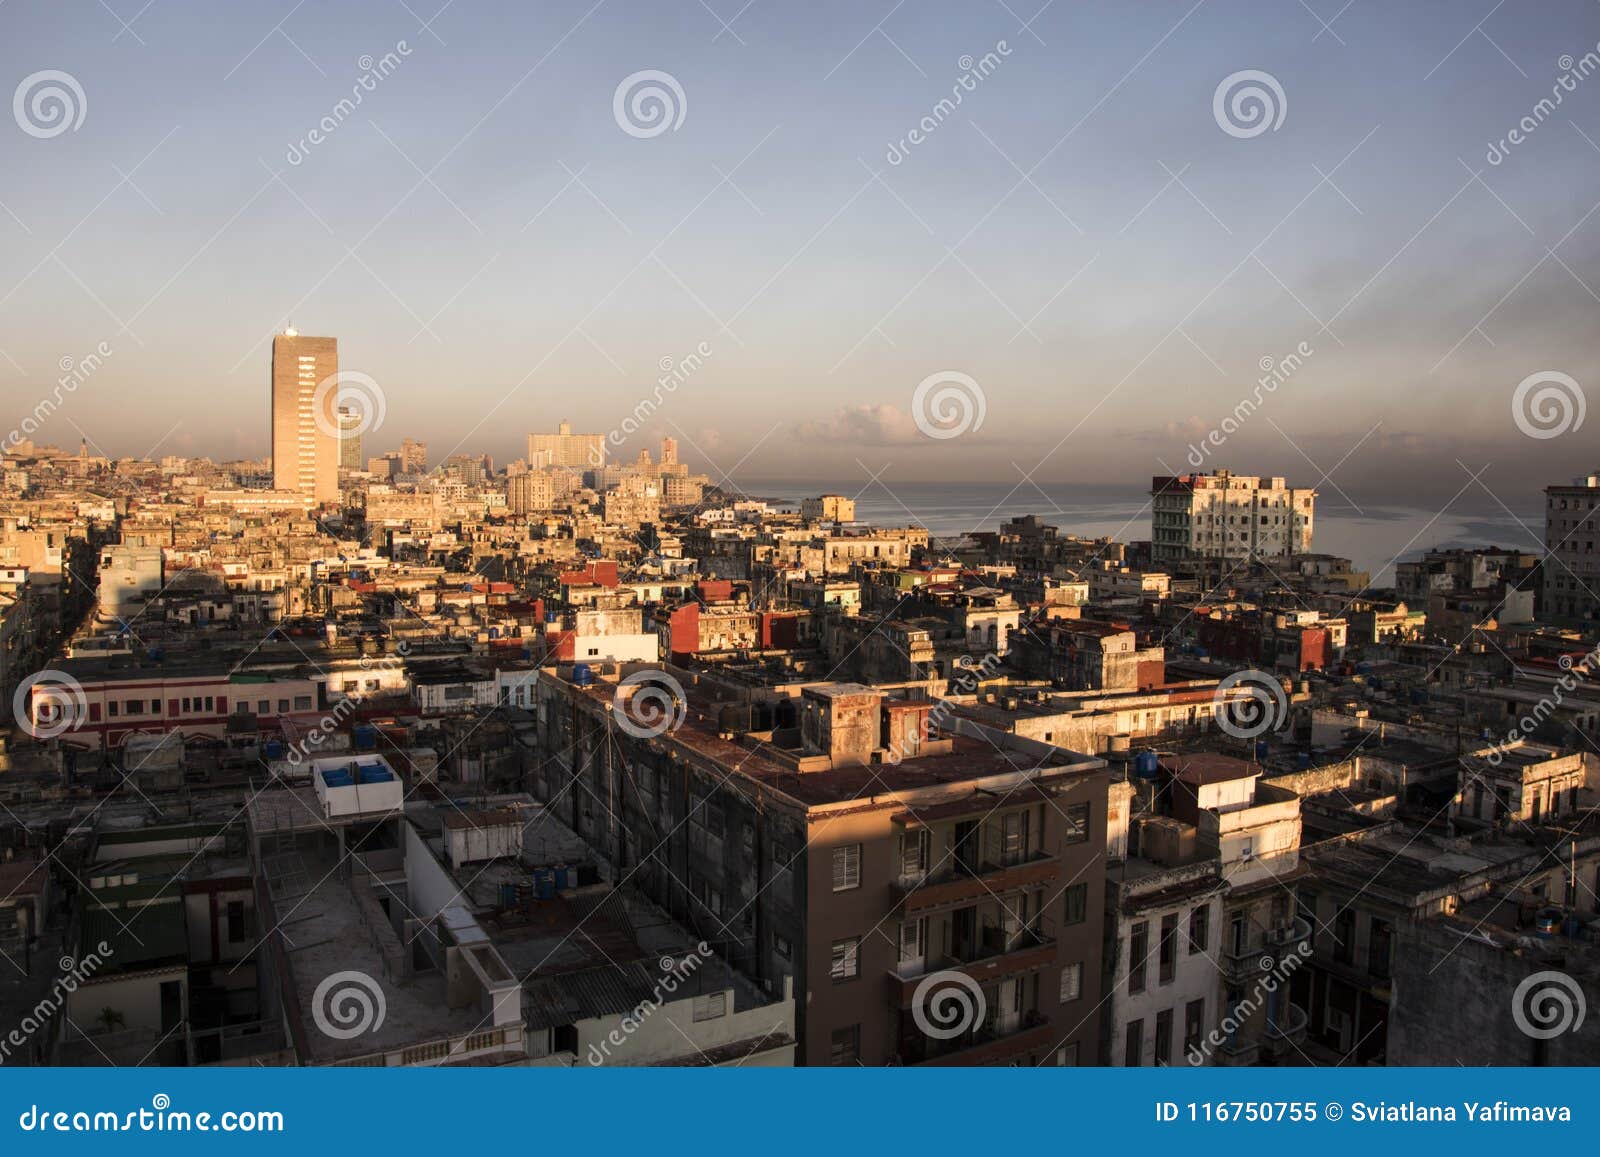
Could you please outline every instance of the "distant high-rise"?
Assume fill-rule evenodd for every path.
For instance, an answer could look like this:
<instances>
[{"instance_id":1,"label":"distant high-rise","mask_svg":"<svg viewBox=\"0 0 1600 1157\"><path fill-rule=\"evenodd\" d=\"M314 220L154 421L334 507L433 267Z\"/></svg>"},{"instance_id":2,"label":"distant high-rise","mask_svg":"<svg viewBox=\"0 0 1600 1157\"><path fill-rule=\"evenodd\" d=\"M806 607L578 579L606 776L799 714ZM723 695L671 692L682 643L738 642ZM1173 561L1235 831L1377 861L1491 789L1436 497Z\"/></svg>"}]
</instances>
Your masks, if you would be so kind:
<instances>
[{"instance_id":1,"label":"distant high-rise","mask_svg":"<svg viewBox=\"0 0 1600 1157\"><path fill-rule=\"evenodd\" d=\"M562 421L556 434L543 434L533 433L528 435L528 459L531 464L540 460L543 454L548 465L578 470L596 470L605 464L605 434L573 434L570 422Z\"/></svg>"},{"instance_id":2,"label":"distant high-rise","mask_svg":"<svg viewBox=\"0 0 1600 1157\"><path fill-rule=\"evenodd\" d=\"M318 397L318 385L338 375L337 343L335 338L302 336L291 328L274 337L272 355L272 450L274 489L296 491L318 504L338 501L339 428L336 415L337 389L330 386ZM316 414L319 404L325 412Z\"/></svg>"},{"instance_id":3,"label":"distant high-rise","mask_svg":"<svg viewBox=\"0 0 1600 1157\"><path fill-rule=\"evenodd\" d=\"M661 441L661 465L666 466L678 464L678 444L676 439L669 436L664 436Z\"/></svg>"},{"instance_id":4,"label":"distant high-rise","mask_svg":"<svg viewBox=\"0 0 1600 1157\"><path fill-rule=\"evenodd\" d=\"M359 472L363 466L361 428L362 430L362 416L353 408L340 406L338 410L339 448L339 467Z\"/></svg>"},{"instance_id":5,"label":"distant high-rise","mask_svg":"<svg viewBox=\"0 0 1600 1157\"><path fill-rule=\"evenodd\" d=\"M409 474L421 474L427 471L427 443L406 438L402 442L400 453L401 467L401 472Z\"/></svg>"}]
</instances>

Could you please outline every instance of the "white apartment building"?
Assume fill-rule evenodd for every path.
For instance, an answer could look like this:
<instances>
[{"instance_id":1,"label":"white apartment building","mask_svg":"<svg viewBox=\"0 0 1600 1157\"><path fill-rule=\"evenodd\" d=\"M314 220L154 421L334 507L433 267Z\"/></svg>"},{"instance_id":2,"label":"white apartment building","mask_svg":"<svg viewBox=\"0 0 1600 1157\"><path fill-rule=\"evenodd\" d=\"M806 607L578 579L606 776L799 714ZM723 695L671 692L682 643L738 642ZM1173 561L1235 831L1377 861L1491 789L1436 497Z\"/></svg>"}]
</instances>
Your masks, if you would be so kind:
<instances>
[{"instance_id":1,"label":"white apartment building","mask_svg":"<svg viewBox=\"0 0 1600 1157\"><path fill-rule=\"evenodd\" d=\"M1311 550L1315 489L1289 487L1285 478L1235 475L1223 469L1212 473L1154 477L1152 483L1152 554L1157 563L1202 558L1268 558L1307 553Z\"/></svg>"},{"instance_id":2,"label":"white apartment building","mask_svg":"<svg viewBox=\"0 0 1600 1157\"><path fill-rule=\"evenodd\" d=\"M1554 485L1546 488L1547 506L1545 536L1547 554L1543 571L1543 614L1547 617L1564 620L1588 620L1600 613L1600 553L1596 552L1597 529L1596 504L1600 497L1600 474L1591 474L1568 485Z\"/></svg>"}]
</instances>

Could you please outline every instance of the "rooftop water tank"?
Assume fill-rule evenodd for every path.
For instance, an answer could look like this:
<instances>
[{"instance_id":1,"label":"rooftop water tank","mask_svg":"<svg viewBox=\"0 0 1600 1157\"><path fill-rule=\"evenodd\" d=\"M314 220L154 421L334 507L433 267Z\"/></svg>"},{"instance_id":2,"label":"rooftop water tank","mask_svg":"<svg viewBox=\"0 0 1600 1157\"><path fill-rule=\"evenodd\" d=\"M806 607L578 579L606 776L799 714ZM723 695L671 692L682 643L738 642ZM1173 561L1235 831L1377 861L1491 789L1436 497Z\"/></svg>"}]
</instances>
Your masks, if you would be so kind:
<instances>
[{"instance_id":1,"label":"rooftop water tank","mask_svg":"<svg viewBox=\"0 0 1600 1157\"><path fill-rule=\"evenodd\" d=\"M576 663L572 671L572 681L575 686L586 687L592 685L594 677L592 669L588 663Z\"/></svg>"},{"instance_id":2,"label":"rooftop water tank","mask_svg":"<svg viewBox=\"0 0 1600 1157\"><path fill-rule=\"evenodd\" d=\"M1147 750L1139 753L1135 760L1135 772L1138 777L1146 779L1155 778L1158 772L1159 764L1159 757L1155 751Z\"/></svg>"}]
</instances>

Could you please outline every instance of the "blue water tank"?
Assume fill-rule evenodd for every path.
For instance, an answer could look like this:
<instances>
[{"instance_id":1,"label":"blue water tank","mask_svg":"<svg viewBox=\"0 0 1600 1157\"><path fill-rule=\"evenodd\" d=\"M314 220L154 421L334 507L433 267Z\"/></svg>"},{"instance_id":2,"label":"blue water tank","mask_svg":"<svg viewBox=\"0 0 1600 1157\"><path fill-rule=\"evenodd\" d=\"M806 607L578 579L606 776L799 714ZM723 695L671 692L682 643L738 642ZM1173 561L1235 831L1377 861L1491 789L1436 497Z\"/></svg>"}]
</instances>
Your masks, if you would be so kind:
<instances>
[{"instance_id":1,"label":"blue water tank","mask_svg":"<svg viewBox=\"0 0 1600 1157\"><path fill-rule=\"evenodd\" d=\"M589 664L583 663L576 663L572 671L572 681L575 686L582 687L589 687L593 682L593 671Z\"/></svg>"},{"instance_id":2,"label":"blue water tank","mask_svg":"<svg viewBox=\"0 0 1600 1157\"><path fill-rule=\"evenodd\" d=\"M352 736L356 750L367 751L373 750L376 746L378 733L376 728L368 724L359 724L352 729Z\"/></svg>"},{"instance_id":3,"label":"blue water tank","mask_svg":"<svg viewBox=\"0 0 1600 1157\"><path fill-rule=\"evenodd\" d=\"M1202 659L1207 658L1209 654L1208 649L1204 647L1196 646L1194 649L1195 656Z\"/></svg>"},{"instance_id":4,"label":"blue water tank","mask_svg":"<svg viewBox=\"0 0 1600 1157\"><path fill-rule=\"evenodd\" d=\"M555 611L547 611L545 614L545 622L548 624L555 624L559 622L559 613Z\"/></svg>"},{"instance_id":5,"label":"blue water tank","mask_svg":"<svg viewBox=\"0 0 1600 1157\"><path fill-rule=\"evenodd\" d=\"M1298 752L1296 759L1297 767L1302 770L1308 769L1311 761L1310 753L1306 752Z\"/></svg>"},{"instance_id":6,"label":"blue water tank","mask_svg":"<svg viewBox=\"0 0 1600 1157\"><path fill-rule=\"evenodd\" d=\"M1146 779L1154 778L1158 774L1159 758L1155 751L1146 750L1138 754L1135 760L1135 770L1138 777Z\"/></svg>"},{"instance_id":7,"label":"blue water tank","mask_svg":"<svg viewBox=\"0 0 1600 1157\"><path fill-rule=\"evenodd\" d=\"M554 886L557 891L561 891L566 890L569 886L569 869L564 865L559 865L554 868Z\"/></svg>"},{"instance_id":8,"label":"blue water tank","mask_svg":"<svg viewBox=\"0 0 1600 1157\"><path fill-rule=\"evenodd\" d=\"M488 636L491 640L500 638L500 628L496 627L490 627L488 631Z\"/></svg>"},{"instance_id":9,"label":"blue water tank","mask_svg":"<svg viewBox=\"0 0 1600 1157\"><path fill-rule=\"evenodd\" d=\"M269 740L265 745L265 754L267 759L273 761L280 760L284 757L286 749L285 743L280 740Z\"/></svg>"},{"instance_id":10,"label":"blue water tank","mask_svg":"<svg viewBox=\"0 0 1600 1157\"><path fill-rule=\"evenodd\" d=\"M533 874L538 898L542 900L553 899L555 894L555 885L554 874L548 869L536 869Z\"/></svg>"},{"instance_id":11,"label":"blue water tank","mask_svg":"<svg viewBox=\"0 0 1600 1157\"><path fill-rule=\"evenodd\" d=\"M1258 739L1255 744L1255 757L1258 762L1265 760L1270 752L1270 745L1269 741L1262 739Z\"/></svg>"}]
</instances>

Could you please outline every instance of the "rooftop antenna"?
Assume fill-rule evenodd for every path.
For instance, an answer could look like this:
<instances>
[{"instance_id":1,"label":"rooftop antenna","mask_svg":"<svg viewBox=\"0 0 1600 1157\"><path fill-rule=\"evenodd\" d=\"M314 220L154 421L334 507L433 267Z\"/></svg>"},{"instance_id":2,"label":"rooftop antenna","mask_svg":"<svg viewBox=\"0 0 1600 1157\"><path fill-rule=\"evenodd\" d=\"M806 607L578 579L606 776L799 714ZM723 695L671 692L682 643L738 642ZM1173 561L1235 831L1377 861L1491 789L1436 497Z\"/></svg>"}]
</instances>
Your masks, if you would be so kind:
<instances>
[{"instance_id":1,"label":"rooftop antenna","mask_svg":"<svg viewBox=\"0 0 1600 1157\"><path fill-rule=\"evenodd\" d=\"M298 332L294 327L291 320L286 325L284 335L292 337L298 336Z\"/></svg>"}]
</instances>

